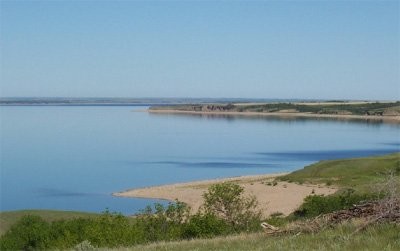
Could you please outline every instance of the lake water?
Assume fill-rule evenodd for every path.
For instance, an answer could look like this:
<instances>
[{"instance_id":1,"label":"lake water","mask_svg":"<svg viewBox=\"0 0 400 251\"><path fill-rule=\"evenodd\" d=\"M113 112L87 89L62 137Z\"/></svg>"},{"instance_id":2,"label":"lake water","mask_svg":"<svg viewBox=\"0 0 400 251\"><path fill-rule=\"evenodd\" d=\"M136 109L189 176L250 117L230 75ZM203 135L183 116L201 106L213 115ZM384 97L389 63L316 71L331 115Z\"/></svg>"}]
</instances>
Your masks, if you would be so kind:
<instances>
[{"instance_id":1,"label":"lake water","mask_svg":"<svg viewBox=\"0 0 400 251\"><path fill-rule=\"evenodd\" d=\"M319 160L373 155L399 151L400 133L400 126L387 124L349 121L296 119L279 119L275 118L152 114L142 111L147 107L85 106L2 106L1 110L1 199L0 210L33 209L46 209L77 210L99 212L108 209L128 214L136 212L157 200L121 198L112 197L111 193L131 188L222 177L292 171Z\"/></svg>"}]
</instances>

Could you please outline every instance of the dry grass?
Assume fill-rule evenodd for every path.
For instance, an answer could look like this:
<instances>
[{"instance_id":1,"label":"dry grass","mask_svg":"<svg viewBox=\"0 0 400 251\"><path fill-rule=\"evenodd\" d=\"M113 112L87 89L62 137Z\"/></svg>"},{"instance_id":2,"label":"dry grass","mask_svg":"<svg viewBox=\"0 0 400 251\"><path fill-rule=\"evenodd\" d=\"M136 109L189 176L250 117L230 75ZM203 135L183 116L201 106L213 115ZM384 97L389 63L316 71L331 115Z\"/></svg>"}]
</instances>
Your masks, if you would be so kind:
<instances>
[{"instance_id":1,"label":"dry grass","mask_svg":"<svg viewBox=\"0 0 400 251\"><path fill-rule=\"evenodd\" d=\"M332 229L325 229L316 233L288 234L277 236L267 236L263 233L245 234L209 239L202 239L174 242L163 242L146 245L142 245L129 248L120 248L114 250L137 251L149 251L162 250L166 251L193 250L199 251L220 250L222 251L241 250L335 250L339 251L346 250L356 251L357 250L400 250L400 226L392 224L371 225L362 231L354 234L354 232L361 223L353 222L339 225Z\"/></svg>"}]
</instances>

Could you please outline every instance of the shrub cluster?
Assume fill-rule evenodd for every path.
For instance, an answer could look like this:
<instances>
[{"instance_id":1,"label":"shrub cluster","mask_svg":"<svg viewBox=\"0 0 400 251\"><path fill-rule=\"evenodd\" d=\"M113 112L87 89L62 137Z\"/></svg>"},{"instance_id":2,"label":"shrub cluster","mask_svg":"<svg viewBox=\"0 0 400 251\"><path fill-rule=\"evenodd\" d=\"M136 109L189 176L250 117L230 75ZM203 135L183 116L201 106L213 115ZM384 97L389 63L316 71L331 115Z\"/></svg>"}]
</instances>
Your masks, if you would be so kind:
<instances>
[{"instance_id":1,"label":"shrub cluster","mask_svg":"<svg viewBox=\"0 0 400 251\"><path fill-rule=\"evenodd\" d=\"M112 247L129 246L158 241L165 241L203 237L207 238L219 235L223 235L245 231L254 231L259 229L260 213L255 210L256 203L254 198L248 198L243 195L243 188L230 182L211 186L208 192L204 194L205 203L200 211L193 215L189 214L190 208L185 204L178 201L167 206L156 204L152 207L148 206L139 214L134 217L127 217L117 213L103 212L99 217L89 218L80 218L54 221L50 223L38 216L24 216L0 238L0 250L24 250L67 249L75 247L79 249L83 247Z\"/></svg>"},{"instance_id":2,"label":"shrub cluster","mask_svg":"<svg viewBox=\"0 0 400 251\"><path fill-rule=\"evenodd\" d=\"M366 200L371 199L372 195L369 195L356 193L351 189L347 189L338 195L336 194L328 196L320 195L313 195L307 196L304 200L303 204L293 213L296 218L309 218L339 210L345 209L349 208L355 204Z\"/></svg>"}]
</instances>

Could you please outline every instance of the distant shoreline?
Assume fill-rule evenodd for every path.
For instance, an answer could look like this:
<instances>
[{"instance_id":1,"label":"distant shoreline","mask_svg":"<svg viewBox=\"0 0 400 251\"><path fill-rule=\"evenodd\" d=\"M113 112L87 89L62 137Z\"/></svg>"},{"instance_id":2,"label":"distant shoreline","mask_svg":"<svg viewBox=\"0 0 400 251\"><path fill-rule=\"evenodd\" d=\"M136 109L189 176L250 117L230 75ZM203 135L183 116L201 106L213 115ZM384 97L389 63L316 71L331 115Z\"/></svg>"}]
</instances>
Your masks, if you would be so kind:
<instances>
[{"instance_id":1,"label":"distant shoreline","mask_svg":"<svg viewBox=\"0 0 400 251\"><path fill-rule=\"evenodd\" d=\"M332 114L319 114L311 113L289 112L247 112L249 111L244 112L218 111L188 111L168 109L162 110L157 110L149 109L147 111L150 113L179 114L183 114L214 115L249 116L253 117L258 116L272 117L285 118L312 118L319 119L317 118L327 119L350 120L354 119L357 120L364 120L383 121L381 122L400 124L400 116L387 116L365 115L354 115Z\"/></svg>"}]
</instances>

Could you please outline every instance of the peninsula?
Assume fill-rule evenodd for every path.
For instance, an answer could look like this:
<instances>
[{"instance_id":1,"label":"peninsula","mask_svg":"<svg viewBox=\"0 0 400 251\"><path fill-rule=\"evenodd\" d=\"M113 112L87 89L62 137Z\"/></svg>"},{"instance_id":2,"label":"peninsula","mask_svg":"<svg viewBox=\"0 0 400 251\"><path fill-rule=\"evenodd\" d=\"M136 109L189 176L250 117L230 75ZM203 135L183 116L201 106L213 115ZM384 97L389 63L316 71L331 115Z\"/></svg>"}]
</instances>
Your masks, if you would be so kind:
<instances>
[{"instance_id":1,"label":"peninsula","mask_svg":"<svg viewBox=\"0 0 400 251\"><path fill-rule=\"evenodd\" d=\"M372 120L396 123L400 123L400 101L382 102L358 101L328 101L324 102L314 102L260 103L240 103L218 104L191 104L177 105L155 106L150 107L148 111L152 113L174 113L193 114L216 115L232 115L255 116L295 117L314 118L356 119L361 120Z\"/></svg>"}]
</instances>

